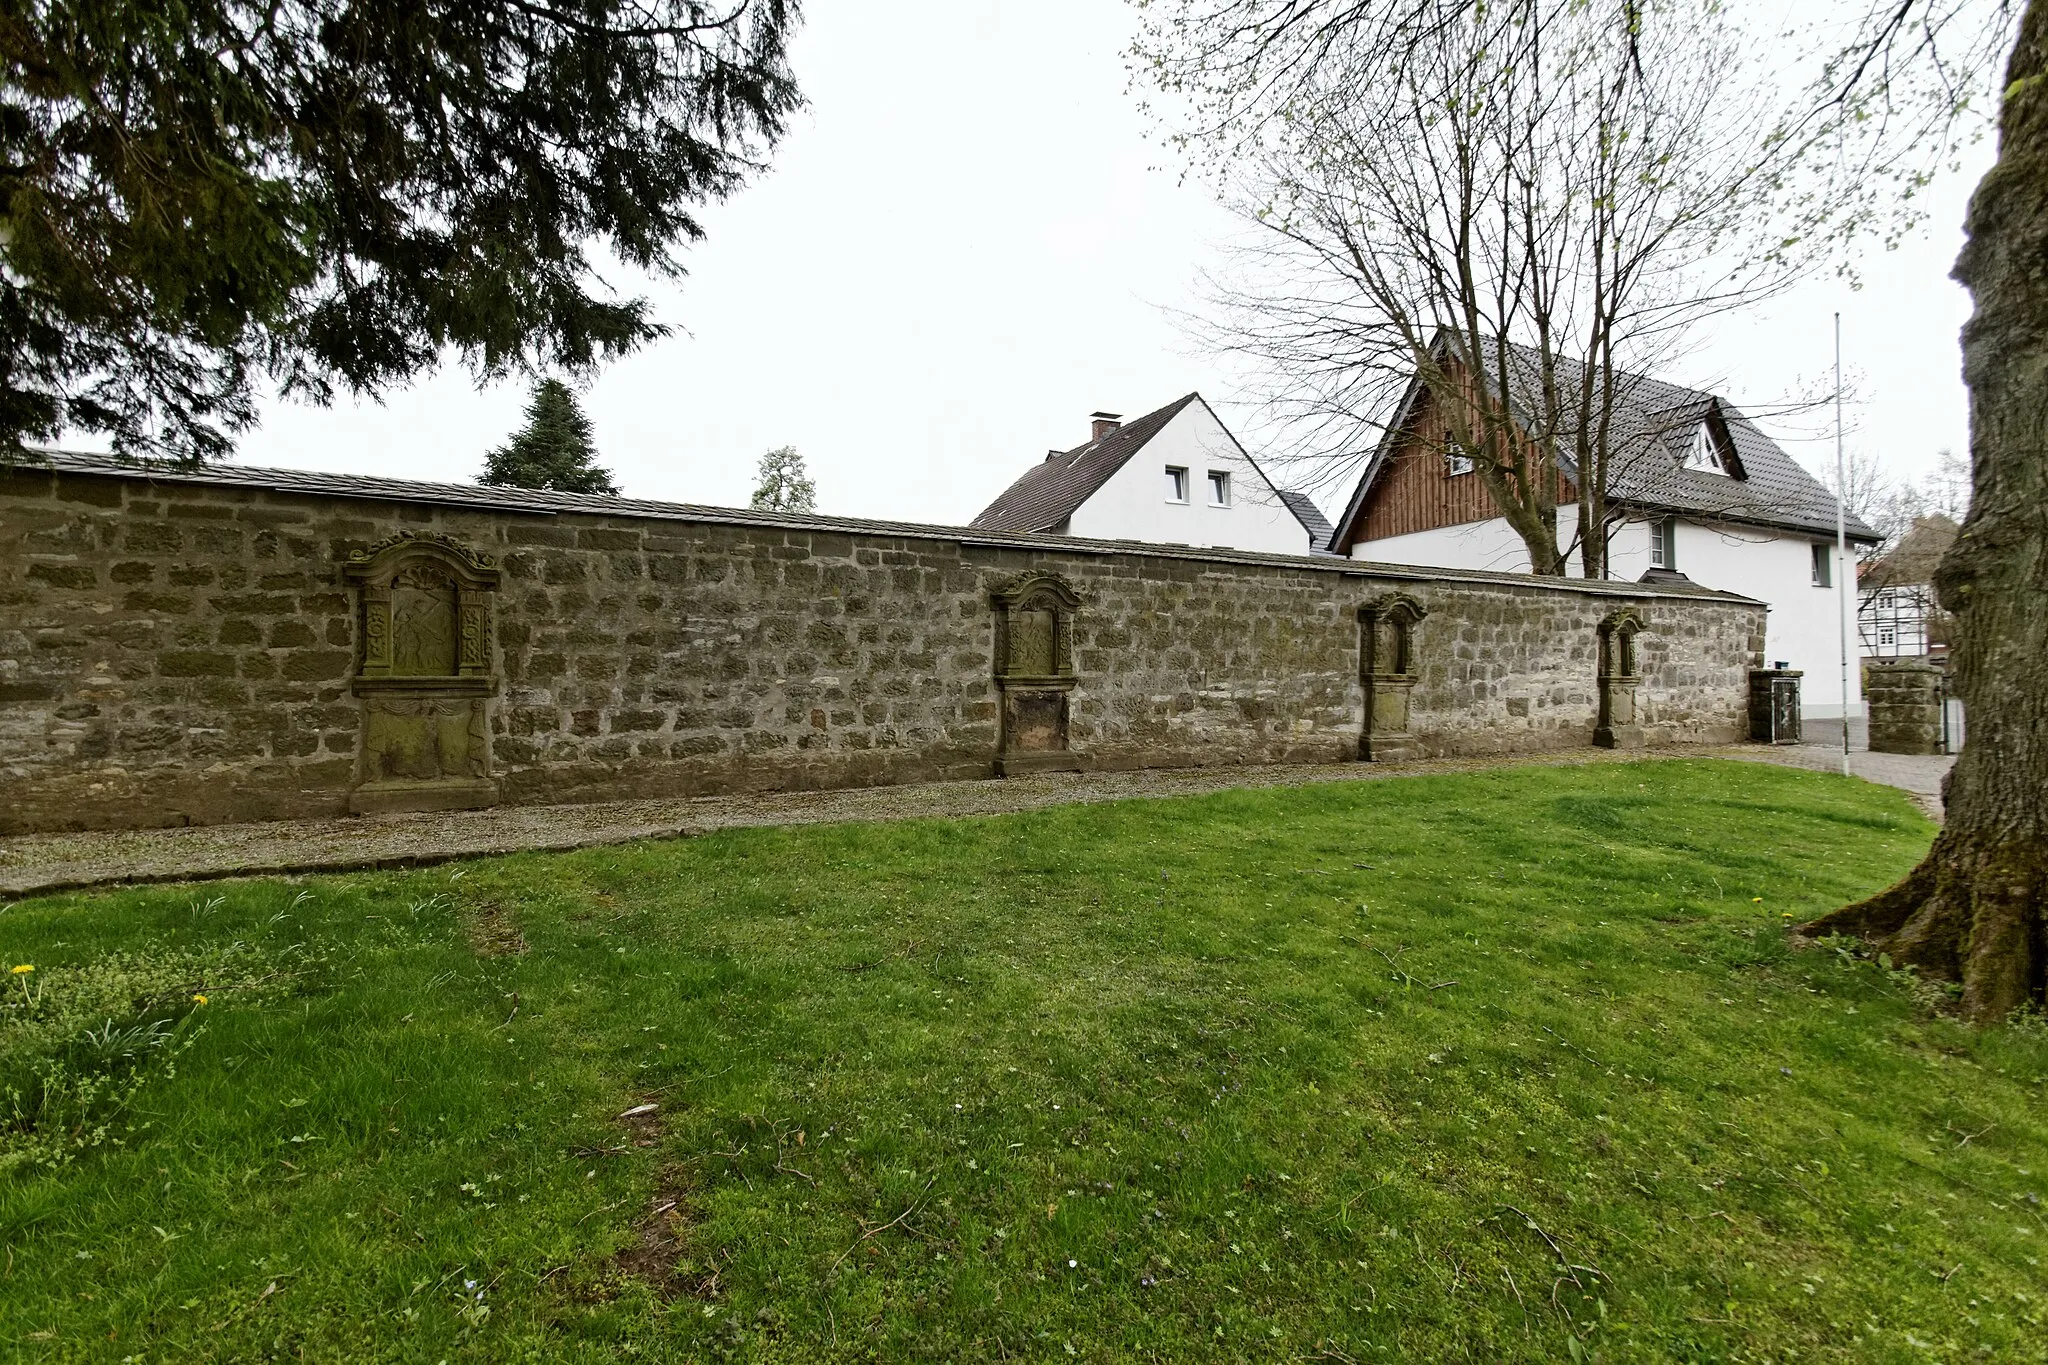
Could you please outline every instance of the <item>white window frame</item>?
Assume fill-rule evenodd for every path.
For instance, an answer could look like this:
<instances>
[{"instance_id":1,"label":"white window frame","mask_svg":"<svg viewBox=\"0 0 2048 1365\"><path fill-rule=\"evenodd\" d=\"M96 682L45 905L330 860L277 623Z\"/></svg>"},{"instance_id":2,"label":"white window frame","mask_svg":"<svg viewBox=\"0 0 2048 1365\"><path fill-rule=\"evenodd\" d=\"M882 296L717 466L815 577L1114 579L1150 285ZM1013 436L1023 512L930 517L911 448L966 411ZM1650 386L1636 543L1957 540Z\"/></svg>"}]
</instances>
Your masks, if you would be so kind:
<instances>
[{"instance_id":1,"label":"white window frame","mask_svg":"<svg viewBox=\"0 0 2048 1365\"><path fill-rule=\"evenodd\" d=\"M1826 542L1811 542L1811 572L1812 586L1823 589L1831 589L1833 585L1833 546Z\"/></svg>"},{"instance_id":2,"label":"white window frame","mask_svg":"<svg viewBox=\"0 0 2048 1365\"><path fill-rule=\"evenodd\" d=\"M1226 508L1231 506L1231 477L1229 471L1213 470L1207 471L1206 479L1210 498L1208 506Z\"/></svg>"},{"instance_id":3,"label":"white window frame","mask_svg":"<svg viewBox=\"0 0 2048 1365\"><path fill-rule=\"evenodd\" d=\"M1169 503L1184 505L1189 502L1189 471L1187 467L1169 465L1164 467L1170 490L1165 500Z\"/></svg>"},{"instance_id":4,"label":"white window frame","mask_svg":"<svg viewBox=\"0 0 2048 1365\"><path fill-rule=\"evenodd\" d=\"M1455 477L1474 473L1476 466L1473 456L1458 443L1454 441L1447 444L1445 452L1446 477Z\"/></svg>"},{"instance_id":5,"label":"white window frame","mask_svg":"<svg viewBox=\"0 0 2048 1365\"><path fill-rule=\"evenodd\" d=\"M1676 571L1676 559L1675 548L1677 517L1665 517L1649 522L1650 534L1649 559L1652 568Z\"/></svg>"}]
</instances>

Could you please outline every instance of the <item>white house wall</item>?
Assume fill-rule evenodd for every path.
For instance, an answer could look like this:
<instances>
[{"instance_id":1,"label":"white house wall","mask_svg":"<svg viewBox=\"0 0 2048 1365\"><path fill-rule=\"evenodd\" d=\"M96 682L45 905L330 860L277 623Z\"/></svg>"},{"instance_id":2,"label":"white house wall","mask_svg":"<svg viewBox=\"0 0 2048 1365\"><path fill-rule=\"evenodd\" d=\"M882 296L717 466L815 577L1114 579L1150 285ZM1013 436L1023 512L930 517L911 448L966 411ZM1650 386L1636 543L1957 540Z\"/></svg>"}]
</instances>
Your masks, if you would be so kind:
<instances>
[{"instance_id":1,"label":"white house wall","mask_svg":"<svg viewBox=\"0 0 2048 1365\"><path fill-rule=\"evenodd\" d=\"M1310 549L1308 533L1206 405L1195 401L1182 410L1071 516L1067 533L1081 537L1161 543L1273 553L1306 554ZM1206 474L1214 469L1231 475L1231 504L1226 507L1209 506ZM1168 500L1165 470L1170 465L1188 469L1189 497L1184 504Z\"/></svg>"},{"instance_id":2,"label":"white house wall","mask_svg":"<svg viewBox=\"0 0 2048 1365\"><path fill-rule=\"evenodd\" d=\"M1755 598L1769 604L1764 662L1782 661L1802 672L1802 711L1809 718L1835 718L1843 714L1838 591L1811 586L1813 538L1765 531L1708 526L1680 520L1677 530L1677 570L1699 585ZM1351 548L1355 560L1508 572L1528 572L1530 562L1523 543L1503 517L1360 543ZM1649 522L1629 522L1615 529L1609 541L1610 579L1636 581L1650 566ZM1576 508L1559 509L1560 544L1570 544L1576 527ZM1851 667L1848 679L1850 714L1860 714L1860 669ZM1579 576L1579 560L1575 553L1566 572Z\"/></svg>"},{"instance_id":3,"label":"white house wall","mask_svg":"<svg viewBox=\"0 0 2048 1365\"><path fill-rule=\"evenodd\" d=\"M1838 587L1820 588L1812 585L1812 547L1818 538L1679 522L1676 540L1677 570L1700 585L1763 600L1770 605L1765 650L1766 664L1782 661L1803 672L1801 696L1803 714L1811 718L1833 718L1843 715L1840 602ZM1640 558L1614 564L1613 577L1636 578L1648 564L1648 524L1635 522L1626 529L1641 538ZM1860 670L1853 636L1848 681L1850 714L1860 714Z\"/></svg>"},{"instance_id":4,"label":"white house wall","mask_svg":"<svg viewBox=\"0 0 2048 1365\"><path fill-rule=\"evenodd\" d=\"M1352 547L1351 557L1366 561L1497 572L1527 573L1531 563L1523 541L1503 517L1362 542ZM1560 544L1570 544L1576 525L1576 507L1559 508Z\"/></svg>"}]
</instances>

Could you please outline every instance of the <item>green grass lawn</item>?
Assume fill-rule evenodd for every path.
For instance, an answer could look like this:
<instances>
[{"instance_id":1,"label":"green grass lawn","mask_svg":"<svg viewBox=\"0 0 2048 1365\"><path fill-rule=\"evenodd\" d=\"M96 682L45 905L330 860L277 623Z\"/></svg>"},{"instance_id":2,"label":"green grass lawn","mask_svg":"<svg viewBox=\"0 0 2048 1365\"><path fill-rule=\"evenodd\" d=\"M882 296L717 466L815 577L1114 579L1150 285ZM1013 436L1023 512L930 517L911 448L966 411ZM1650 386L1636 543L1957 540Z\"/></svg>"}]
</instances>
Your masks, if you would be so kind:
<instances>
[{"instance_id":1,"label":"green grass lawn","mask_svg":"<svg viewBox=\"0 0 2048 1365\"><path fill-rule=\"evenodd\" d=\"M0 1355L27 1360L1799 1360L2048 1360L2048 1032L2034 1025L1975 1035L1932 1014L1912 981L1830 948L1791 949L1784 925L1887 884L1923 852L1932 829L1897 792L1826 776L1734 762L1676 761L1498 772L1072 807L994 819L775 829L391 873L66 894L0 910L1 985L0 1094Z\"/></svg>"}]
</instances>

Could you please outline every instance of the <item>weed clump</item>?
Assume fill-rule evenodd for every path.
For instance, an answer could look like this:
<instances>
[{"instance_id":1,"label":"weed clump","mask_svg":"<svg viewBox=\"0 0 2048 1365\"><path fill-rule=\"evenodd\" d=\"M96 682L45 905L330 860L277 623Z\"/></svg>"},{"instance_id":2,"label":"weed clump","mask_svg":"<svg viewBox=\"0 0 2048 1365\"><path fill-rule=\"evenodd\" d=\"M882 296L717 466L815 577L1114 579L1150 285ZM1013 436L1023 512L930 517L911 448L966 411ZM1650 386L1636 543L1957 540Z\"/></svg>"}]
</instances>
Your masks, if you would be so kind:
<instances>
[{"instance_id":1,"label":"weed clump","mask_svg":"<svg viewBox=\"0 0 2048 1365\"><path fill-rule=\"evenodd\" d=\"M58 1166L89 1148L123 1141L123 1118L139 1091L177 1075L178 1059L200 1039L207 1010L261 1002L290 993L305 964L239 942L207 950L186 950L155 944L107 954L76 965L11 963L0 1000L0 1175L28 1165Z\"/></svg>"}]
</instances>

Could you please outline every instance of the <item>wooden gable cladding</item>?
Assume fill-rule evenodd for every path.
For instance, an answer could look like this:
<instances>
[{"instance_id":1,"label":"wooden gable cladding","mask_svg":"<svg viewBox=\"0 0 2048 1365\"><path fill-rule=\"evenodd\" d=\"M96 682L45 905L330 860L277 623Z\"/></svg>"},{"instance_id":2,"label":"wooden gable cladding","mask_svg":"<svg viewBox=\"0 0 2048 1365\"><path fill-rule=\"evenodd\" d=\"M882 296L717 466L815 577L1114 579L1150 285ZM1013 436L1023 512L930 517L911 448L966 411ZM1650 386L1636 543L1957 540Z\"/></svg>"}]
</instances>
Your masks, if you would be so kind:
<instances>
[{"instance_id":1,"label":"wooden gable cladding","mask_svg":"<svg viewBox=\"0 0 2048 1365\"><path fill-rule=\"evenodd\" d=\"M1387 464L1368 493L1365 507L1342 551L1352 544L1493 519L1501 515L1478 472L1451 474L1444 453L1451 441L1438 399L1426 392L1418 396L1413 414L1398 434ZM1559 503L1575 501L1577 491L1560 472L1557 477ZM1535 443L1524 438L1527 455L1536 456Z\"/></svg>"}]
</instances>

